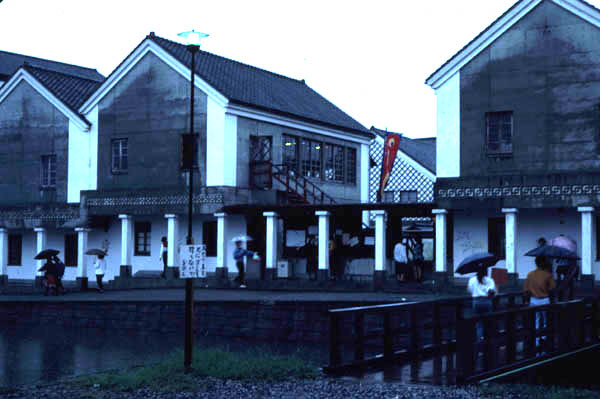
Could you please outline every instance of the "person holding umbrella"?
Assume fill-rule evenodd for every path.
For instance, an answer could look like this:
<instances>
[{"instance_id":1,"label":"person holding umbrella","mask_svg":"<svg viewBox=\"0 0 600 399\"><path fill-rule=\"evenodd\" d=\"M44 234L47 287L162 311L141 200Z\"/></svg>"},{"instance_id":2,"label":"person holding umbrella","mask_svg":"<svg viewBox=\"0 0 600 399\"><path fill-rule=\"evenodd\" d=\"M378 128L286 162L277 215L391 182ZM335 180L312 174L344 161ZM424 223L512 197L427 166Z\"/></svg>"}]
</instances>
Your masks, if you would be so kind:
<instances>
[{"instance_id":1,"label":"person holding umbrella","mask_svg":"<svg viewBox=\"0 0 600 399\"><path fill-rule=\"evenodd\" d=\"M104 275L106 271L106 262L104 258L104 254L98 254L96 260L94 264L96 279L98 287L99 292L102 293L104 292L102 280Z\"/></svg>"},{"instance_id":2,"label":"person holding umbrella","mask_svg":"<svg viewBox=\"0 0 600 399\"><path fill-rule=\"evenodd\" d=\"M238 271L238 276L233 280L240 283L239 288L246 288L245 282L244 265L244 257L253 256L256 261L260 259L256 253L252 251L242 248L242 240L247 241L250 237L239 236L241 237L234 237L233 241L234 241L236 247L234 251L233 255Z\"/></svg>"},{"instance_id":3,"label":"person holding umbrella","mask_svg":"<svg viewBox=\"0 0 600 399\"><path fill-rule=\"evenodd\" d=\"M556 283L551 272L551 262L544 256L537 256L535 259L536 269L528 273L524 285L523 290L530 299L530 306L540 306L550 304L550 295L552 290L556 288ZM536 329L545 328L547 323L546 318L546 312L536 312ZM536 345L539 346L541 338L544 341L545 337L536 337Z\"/></svg>"},{"instance_id":4,"label":"person holding umbrella","mask_svg":"<svg viewBox=\"0 0 600 399\"><path fill-rule=\"evenodd\" d=\"M498 259L494 254L488 253L479 253L468 257L462 261L456 271L460 274L464 274L476 272L477 274L469 279L467 288L473 299L473 309L474 313L479 314L490 312L492 309L492 299L497 290L496 285L493 279L487 276L487 268L496 264ZM480 320L476 325L477 333L477 340L483 340L483 324Z\"/></svg>"}]
</instances>

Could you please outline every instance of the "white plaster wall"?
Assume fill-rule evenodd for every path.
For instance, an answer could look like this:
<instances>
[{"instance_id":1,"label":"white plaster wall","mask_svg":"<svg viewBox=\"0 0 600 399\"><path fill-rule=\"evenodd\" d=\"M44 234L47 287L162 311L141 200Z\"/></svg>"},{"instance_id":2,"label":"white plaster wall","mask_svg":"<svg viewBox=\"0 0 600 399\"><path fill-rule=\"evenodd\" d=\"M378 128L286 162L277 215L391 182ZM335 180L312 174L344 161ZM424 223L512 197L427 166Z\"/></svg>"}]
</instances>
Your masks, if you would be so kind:
<instances>
[{"instance_id":1,"label":"white plaster wall","mask_svg":"<svg viewBox=\"0 0 600 399\"><path fill-rule=\"evenodd\" d=\"M237 167L237 116L226 114L224 108L209 97L207 97L207 186L236 186Z\"/></svg>"},{"instance_id":2,"label":"white plaster wall","mask_svg":"<svg viewBox=\"0 0 600 399\"><path fill-rule=\"evenodd\" d=\"M581 222L580 215L575 208L572 209L567 209L562 220L563 224L560 223L561 220L556 209L529 209L519 210L517 222L518 235L517 246L517 269L520 278L526 278L528 272L535 269L534 257L523 256L523 254L537 246L537 238L544 237L548 241L562 234L570 237L577 242L577 251L579 256L581 256Z\"/></svg>"},{"instance_id":3,"label":"white plaster wall","mask_svg":"<svg viewBox=\"0 0 600 399\"><path fill-rule=\"evenodd\" d=\"M223 134L223 146L221 150L224 155L224 161L223 165L224 175L224 186L237 186L237 166L238 150L237 146L238 142L237 133L238 133L237 124L237 116L226 114L225 117L225 128Z\"/></svg>"},{"instance_id":4,"label":"white plaster wall","mask_svg":"<svg viewBox=\"0 0 600 399\"><path fill-rule=\"evenodd\" d=\"M486 252L488 249L488 225L487 221L488 217L488 212L473 212L469 214L461 213L456 213L454 217L454 242L447 245L453 245L454 264L448 264L448 268L455 270L463 259L477 252ZM505 262L501 261L499 266Z\"/></svg>"},{"instance_id":5,"label":"white plaster wall","mask_svg":"<svg viewBox=\"0 0 600 399\"><path fill-rule=\"evenodd\" d=\"M517 262L517 270L520 279L524 279L530 271L535 269L534 257L524 256L527 251L536 247L538 238L543 237L549 240L562 234L570 237L578 243L578 255L581 256L581 221L580 214L574 208L566 210L561 219L556 209L520 209L517 215L517 238L516 242ZM454 217L454 265L449 265L454 271L464 258L477 252L484 252L488 250L488 217L505 217L498 211L497 213L487 212L457 213ZM600 270L600 263L596 259L592 268L597 277ZM505 260L500 260L496 266L505 268Z\"/></svg>"},{"instance_id":6,"label":"white plaster wall","mask_svg":"<svg viewBox=\"0 0 600 399\"><path fill-rule=\"evenodd\" d=\"M85 131L72 121L69 121L68 154L68 170L67 197L69 203L78 203L80 200L80 190L93 190L97 188L98 132L98 107L94 107L87 117L92 125L89 131Z\"/></svg>"},{"instance_id":7,"label":"white plaster wall","mask_svg":"<svg viewBox=\"0 0 600 399\"><path fill-rule=\"evenodd\" d=\"M460 72L457 72L454 76L445 82L441 87L436 90L437 104L437 133L436 172L437 177L460 177Z\"/></svg>"},{"instance_id":8,"label":"white plaster wall","mask_svg":"<svg viewBox=\"0 0 600 399\"><path fill-rule=\"evenodd\" d=\"M207 161L207 186L220 186L224 185L225 177L224 163L225 155L223 144L225 127L225 109L216 103L215 101L208 97L207 100L207 147L206 151Z\"/></svg>"}]
</instances>

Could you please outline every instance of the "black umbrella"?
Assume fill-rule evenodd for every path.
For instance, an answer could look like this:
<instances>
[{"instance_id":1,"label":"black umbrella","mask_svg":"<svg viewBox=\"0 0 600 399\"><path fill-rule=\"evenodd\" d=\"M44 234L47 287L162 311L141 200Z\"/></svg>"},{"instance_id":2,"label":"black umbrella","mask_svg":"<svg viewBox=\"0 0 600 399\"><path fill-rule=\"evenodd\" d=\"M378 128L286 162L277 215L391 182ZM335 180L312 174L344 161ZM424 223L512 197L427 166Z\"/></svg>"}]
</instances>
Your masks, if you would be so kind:
<instances>
[{"instance_id":1,"label":"black umbrella","mask_svg":"<svg viewBox=\"0 0 600 399\"><path fill-rule=\"evenodd\" d=\"M96 255L106 256L106 252L104 250L100 249L88 249L85 254L88 255Z\"/></svg>"},{"instance_id":2,"label":"black umbrella","mask_svg":"<svg viewBox=\"0 0 600 399\"><path fill-rule=\"evenodd\" d=\"M541 256L545 256L550 258L569 259L573 259L577 260L580 259L575 252L569 250L564 248L552 245L544 245L531 250L526 253L525 252L525 256L530 256L534 257Z\"/></svg>"},{"instance_id":3,"label":"black umbrella","mask_svg":"<svg viewBox=\"0 0 600 399\"><path fill-rule=\"evenodd\" d=\"M50 258L57 255L60 251L53 249L46 249L44 250L43 250L34 257L34 259L41 260Z\"/></svg>"},{"instance_id":4,"label":"black umbrella","mask_svg":"<svg viewBox=\"0 0 600 399\"><path fill-rule=\"evenodd\" d=\"M465 274L477 272L483 268L487 268L492 266L496 264L499 259L496 255L486 252L474 254L466 258L461 262L456 270L457 273L461 274Z\"/></svg>"}]
</instances>

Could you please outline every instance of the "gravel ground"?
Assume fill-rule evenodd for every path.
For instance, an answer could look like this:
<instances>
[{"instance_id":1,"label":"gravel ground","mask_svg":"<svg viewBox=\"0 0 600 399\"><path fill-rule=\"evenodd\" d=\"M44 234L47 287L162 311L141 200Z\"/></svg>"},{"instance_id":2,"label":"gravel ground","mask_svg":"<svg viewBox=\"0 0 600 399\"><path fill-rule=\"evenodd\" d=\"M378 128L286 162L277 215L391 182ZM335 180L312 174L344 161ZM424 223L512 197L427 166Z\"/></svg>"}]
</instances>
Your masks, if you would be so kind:
<instances>
[{"instance_id":1,"label":"gravel ground","mask_svg":"<svg viewBox=\"0 0 600 399\"><path fill-rule=\"evenodd\" d=\"M90 399L137 399L190 398L232 399L241 398L247 399L260 398L296 399L311 398L332 398L346 399L350 398L387 399L415 398L424 399L436 398L443 399L455 399L498 398L498 395L484 396L474 387L445 387L425 385L412 385L400 383L370 382L363 382L327 379L290 381L274 383L261 382L257 383L203 378L202 383L203 388L195 392L167 393L161 393L148 390L140 390L133 392L118 392L106 391L96 388L84 388L65 385L50 385L27 388L21 388L13 392L0 390L0 399L38 398L43 399L81 398ZM516 398L513 396L503 396L505 398Z\"/></svg>"}]
</instances>

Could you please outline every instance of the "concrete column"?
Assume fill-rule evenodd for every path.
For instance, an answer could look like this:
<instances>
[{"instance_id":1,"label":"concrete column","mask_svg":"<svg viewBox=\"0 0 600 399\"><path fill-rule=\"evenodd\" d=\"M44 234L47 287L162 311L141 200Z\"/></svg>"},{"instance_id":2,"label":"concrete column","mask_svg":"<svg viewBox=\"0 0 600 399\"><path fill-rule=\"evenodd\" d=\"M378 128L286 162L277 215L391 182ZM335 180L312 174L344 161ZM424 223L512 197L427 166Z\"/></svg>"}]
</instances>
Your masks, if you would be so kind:
<instances>
[{"instance_id":1,"label":"concrete column","mask_svg":"<svg viewBox=\"0 0 600 399\"><path fill-rule=\"evenodd\" d=\"M329 250L330 222L330 212L326 211L316 211L315 214L318 218L318 280L327 280L329 276L330 265Z\"/></svg>"},{"instance_id":2,"label":"concrete column","mask_svg":"<svg viewBox=\"0 0 600 399\"><path fill-rule=\"evenodd\" d=\"M223 286L229 284L228 269L227 244L226 236L227 222L227 213L215 213L214 216L217 217L217 258L216 271L217 285Z\"/></svg>"},{"instance_id":3,"label":"concrete column","mask_svg":"<svg viewBox=\"0 0 600 399\"><path fill-rule=\"evenodd\" d=\"M510 280L514 281L518 280L517 259L517 250L516 246L517 234L517 219L518 209L514 208L503 208L501 212L505 214L505 241L506 265Z\"/></svg>"},{"instance_id":4,"label":"concrete column","mask_svg":"<svg viewBox=\"0 0 600 399\"><path fill-rule=\"evenodd\" d=\"M74 228L78 235L77 266L77 273L76 278L79 288L83 291L87 290L88 284L88 276L87 263L88 255L85 254L88 248L88 233L92 230L87 228Z\"/></svg>"},{"instance_id":5,"label":"concrete column","mask_svg":"<svg viewBox=\"0 0 600 399\"><path fill-rule=\"evenodd\" d=\"M7 284L8 280L8 229L4 228L0 228L0 286Z\"/></svg>"},{"instance_id":6,"label":"concrete column","mask_svg":"<svg viewBox=\"0 0 600 399\"><path fill-rule=\"evenodd\" d=\"M167 228L167 240L168 244L167 251L167 267L172 269L168 269L168 277L172 278L176 275L178 275L176 269L178 270L179 263L178 254L178 250L177 246L179 241L178 233L179 227L178 215L174 214L166 214L164 216L167 220L168 225Z\"/></svg>"},{"instance_id":7,"label":"concrete column","mask_svg":"<svg viewBox=\"0 0 600 399\"><path fill-rule=\"evenodd\" d=\"M278 259L277 257L278 241L278 214L274 212L264 212L263 214L266 218L266 250L265 259L266 263L265 280L273 280L276 276L277 263Z\"/></svg>"},{"instance_id":8,"label":"concrete column","mask_svg":"<svg viewBox=\"0 0 600 399\"><path fill-rule=\"evenodd\" d=\"M121 221L121 253L120 278L127 278L132 276L132 263L134 240L133 220L131 215L121 214L118 216Z\"/></svg>"},{"instance_id":9,"label":"concrete column","mask_svg":"<svg viewBox=\"0 0 600 399\"><path fill-rule=\"evenodd\" d=\"M447 233L448 229L447 222L447 210L443 209L435 209L431 211L435 216L435 243L436 247L435 272L438 273L442 273L446 274L448 270L447 266ZM448 243L451 245L454 243Z\"/></svg>"},{"instance_id":10,"label":"concrete column","mask_svg":"<svg viewBox=\"0 0 600 399\"><path fill-rule=\"evenodd\" d=\"M581 214L581 242L582 240L581 249L581 279L583 283L589 283L593 286L595 278L593 274L594 251L596 239L595 221L594 214L595 209L592 207L578 207L578 210Z\"/></svg>"},{"instance_id":11,"label":"concrete column","mask_svg":"<svg viewBox=\"0 0 600 399\"><path fill-rule=\"evenodd\" d=\"M386 251L386 241L387 219L387 213L382 210L374 210L373 214L375 218L375 261L374 284L374 288L377 290L383 289L385 278L385 274L387 262Z\"/></svg>"},{"instance_id":12,"label":"concrete column","mask_svg":"<svg viewBox=\"0 0 600 399\"><path fill-rule=\"evenodd\" d=\"M47 243L47 233L45 228L38 227L33 229L36 233L36 250L37 250L36 254L46 249ZM45 274L42 272L38 272L37 270L42 267L45 262L44 260L36 260L36 276L39 277L43 276Z\"/></svg>"}]
</instances>

